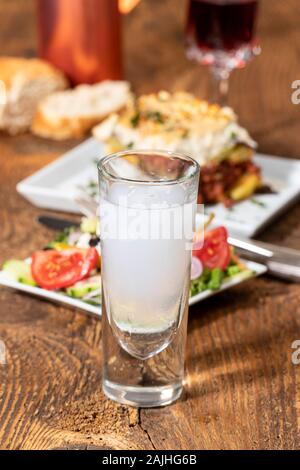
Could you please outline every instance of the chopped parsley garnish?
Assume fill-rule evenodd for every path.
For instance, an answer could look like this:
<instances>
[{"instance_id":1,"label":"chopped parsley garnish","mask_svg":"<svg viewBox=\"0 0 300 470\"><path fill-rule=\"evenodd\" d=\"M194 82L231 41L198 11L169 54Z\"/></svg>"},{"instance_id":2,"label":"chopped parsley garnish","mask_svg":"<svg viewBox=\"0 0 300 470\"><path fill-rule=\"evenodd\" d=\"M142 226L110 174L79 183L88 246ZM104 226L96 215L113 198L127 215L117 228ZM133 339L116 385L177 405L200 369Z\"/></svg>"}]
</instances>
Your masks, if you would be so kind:
<instances>
[{"instance_id":1,"label":"chopped parsley garnish","mask_svg":"<svg viewBox=\"0 0 300 470\"><path fill-rule=\"evenodd\" d=\"M86 183L87 184L82 185L78 185L78 189L79 189L89 195L90 197L95 198L97 197L98 193L98 183L95 181L91 180Z\"/></svg>"},{"instance_id":2,"label":"chopped parsley garnish","mask_svg":"<svg viewBox=\"0 0 300 470\"><path fill-rule=\"evenodd\" d=\"M98 186L97 182L90 180L87 185L86 188L86 190L90 197L96 197L98 193Z\"/></svg>"},{"instance_id":3,"label":"chopped parsley garnish","mask_svg":"<svg viewBox=\"0 0 300 470\"><path fill-rule=\"evenodd\" d=\"M150 120L154 120L152 121L162 124L164 123L164 120L161 113L157 111L148 111L146 112L145 113L145 118Z\"/></svg>"},{"instance_id":4,"label":"chopped parsley garnish","mask_svg":"<svg viewBox=\"0 0 300 470\"><path fill-rule=\"evenodd\" d=\"M157 111L146 111L142 113L138 110L131 119L131 124L133 128L137 128L139 124L142 117L146 120L151 120L154 122L162 124L165 122L161 113Z\"/></svg>"},{"instance_id":5,"label":"chopped parsley garnish","mask_svg":"<svg viewBox=\"0 0 300 470\"><path fill-rule=\"evenodd\" d=\"M267 207L265 206L267 205L263 202L258 200L259 199L252 198L251 201L252 203L257 205L263 208Z\"/></svg>"},{"instance_id":6,"label":"chopped parsley garnish","mask_svg":"<svg viewBox=\"0 0 300 470\"><path fill-rule=\"evenodd\" d=\"M141 116L140 112L138 111L131 119L131 124L133 128L136 128L139 124L139 123Z\"/></svg>"}]
</instances>

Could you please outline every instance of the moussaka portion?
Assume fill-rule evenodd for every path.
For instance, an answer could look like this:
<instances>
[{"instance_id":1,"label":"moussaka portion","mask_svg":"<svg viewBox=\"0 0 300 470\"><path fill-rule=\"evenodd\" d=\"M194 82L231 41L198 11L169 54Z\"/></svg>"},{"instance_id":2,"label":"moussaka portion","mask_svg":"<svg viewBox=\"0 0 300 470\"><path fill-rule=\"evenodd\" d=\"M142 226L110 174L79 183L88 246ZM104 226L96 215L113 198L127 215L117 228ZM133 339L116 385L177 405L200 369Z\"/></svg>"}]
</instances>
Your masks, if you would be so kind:
<instances>
[{"instance_id":1,"label":"moussaka portion","mask_svg":"<svg viewBox=\"0 0 300 470\"><path fill-rule=\"evenodd\" d=\"M119 114L113 114L94 129L94 136L105 144L107 153L126 149L145 150L168 150L184 153L194 158L200 164L201 168L199 195L199 202L210 203L223 202L226 206L251 196L261 184L260 170L254 163L252 158L256 144L247 131L238 124L236 115L231 108L219 106L197 98L191 94L184 92L169 93L162 91L156 94L143 95L138 98L132 98ZM149 170L155 164L149 157Z\"/></svg>"}]
</instances>

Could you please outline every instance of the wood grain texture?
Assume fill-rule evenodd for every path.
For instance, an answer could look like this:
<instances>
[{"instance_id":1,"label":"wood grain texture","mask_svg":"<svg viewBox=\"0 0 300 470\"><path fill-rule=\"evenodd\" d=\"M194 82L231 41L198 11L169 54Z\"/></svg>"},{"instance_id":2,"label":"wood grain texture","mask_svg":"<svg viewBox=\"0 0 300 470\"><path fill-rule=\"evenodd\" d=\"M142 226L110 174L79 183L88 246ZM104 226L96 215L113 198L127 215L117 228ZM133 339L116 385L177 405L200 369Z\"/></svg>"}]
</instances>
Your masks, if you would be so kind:
<instances>
[{"instance_id":1,"label":"wood grain texture","mask_svg":"<svg viewBox=\"0 0 300 470\"><path fill-rule=\"evenodd\" d=\"M83 401L99 389L101 380L101 322L89 316L5 289L0 288L0 338L7 347L7 364L0 367L0 448L5 449L101 448L186 449L299 449L300 391L300 367L291 363L291 343L300 337L300 286L281 282L266 277L251 281L193 307L190 312L187 353L187 382L184 396L178 403L164 409L141 410L136 426L124 425L124 432L88 435L66 429L59 425L60 414L66 403ZM300 4L298 0L262 0L259 33L264 53L244 70L234 72L231 82L230 102L258 142L262 152L295 158L300 157L300 107L291 104L291 83L300 77ZM184 0L143 0L136 10L124 20L124 36L126 59L126 74L138 93L161 89L188 89L204 97L209 95L209 76L207 70L185 60L183 45ZM16 183L52 160L77 142L54 143L27 135L14 138L0 135L0 263L11 257L22 258L48 241L52 234L37 224L36 217L43 212L33 207L15 192ZM35 37L33 2L26 0L0 0L0 54L34 55L36 46ZM262 239L300 248L300 207L298 203L262 234Z\"/></svg>"}]
</instances>

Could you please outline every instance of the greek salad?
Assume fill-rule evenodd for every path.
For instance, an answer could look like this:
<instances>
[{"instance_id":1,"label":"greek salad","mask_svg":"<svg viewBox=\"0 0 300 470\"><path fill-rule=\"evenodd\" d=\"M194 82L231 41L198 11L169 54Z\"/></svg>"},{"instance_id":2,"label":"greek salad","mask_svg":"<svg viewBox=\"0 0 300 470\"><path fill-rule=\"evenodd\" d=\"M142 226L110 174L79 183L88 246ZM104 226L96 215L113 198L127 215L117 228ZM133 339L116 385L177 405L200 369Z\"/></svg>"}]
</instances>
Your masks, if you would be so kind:
<instances>
[{"instance_id":1,"label":"greek salad","mask_svg":"<svg viewBox=\"0 0 300 470\"><path fill-rule=\"evenodd\" d=\"M79 299L93 305L101 305L101 259L99 229L96 219L83 218L80 228L74 227L68 228L42 249L33 253L31 257L25 260L10 259L3 264L3 271L8 278L23 284L39 287L48 291L56 291L73 298ZM205 291L218 291L226 280L240 276L244 278L252 275L252 271L243 264L235 253L233 248L228 244L228 234L225 227L220 227L210 230L206 230L204 236L196 236L194 241L192 259L190 297L194 296Z\"/></svg>"}]
</instances>

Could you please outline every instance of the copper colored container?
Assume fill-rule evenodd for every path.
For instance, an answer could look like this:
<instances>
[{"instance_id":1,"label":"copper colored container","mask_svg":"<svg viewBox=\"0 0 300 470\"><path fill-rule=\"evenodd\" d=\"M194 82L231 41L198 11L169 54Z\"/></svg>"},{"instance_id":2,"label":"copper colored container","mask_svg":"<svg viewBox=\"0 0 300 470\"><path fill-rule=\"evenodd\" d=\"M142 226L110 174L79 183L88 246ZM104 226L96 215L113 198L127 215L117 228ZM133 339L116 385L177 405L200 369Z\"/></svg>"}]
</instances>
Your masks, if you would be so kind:
<instances>
[{"instance_id":1,"label":"copper colored container","mask_svg":"<svg viewBox=\"0 0 300 470\"><path fill-rule=\"evenodd\" d=\"M37 0L39 43L39 52L41 57L47 60L65 72L73 84L86 83L94 83L106 79L122 79L121 42L121 17L118 6L118 0Z\"/></svg>"}]
</instances>

